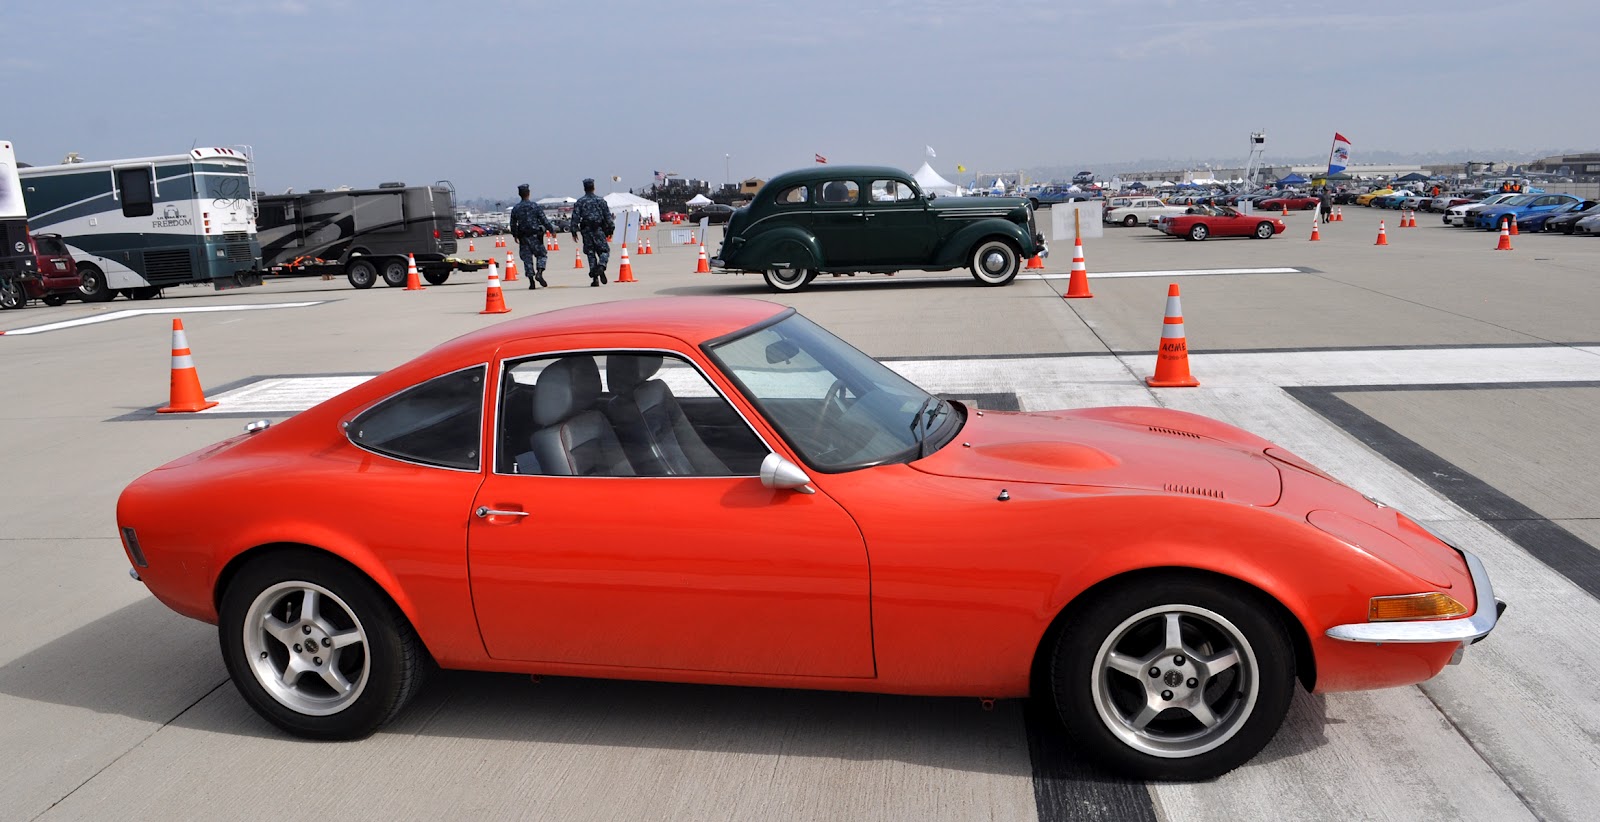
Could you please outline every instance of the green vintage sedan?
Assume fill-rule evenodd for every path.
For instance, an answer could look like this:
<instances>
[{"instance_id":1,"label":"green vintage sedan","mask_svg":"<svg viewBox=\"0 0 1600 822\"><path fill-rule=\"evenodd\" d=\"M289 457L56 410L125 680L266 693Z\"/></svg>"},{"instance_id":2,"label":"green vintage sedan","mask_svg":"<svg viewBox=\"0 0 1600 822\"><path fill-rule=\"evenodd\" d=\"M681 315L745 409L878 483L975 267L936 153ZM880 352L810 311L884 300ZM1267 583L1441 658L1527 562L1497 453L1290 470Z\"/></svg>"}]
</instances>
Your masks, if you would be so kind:
<instances>
[{"instance_id":1,"label":"green vintage sedan","mask_svg":"<svg viewBox=\"0 0 1600 822\"><path fill-rule=\"evenodd\" d=\"M1014 280L1024 260L1044 250L1044 238L1037 232L1033 208L1026 199L1002 197L940 197L923 193L907 172L884 166L820 166L776 175L755 196L750 204L731 215L722 246L710 265L721 271L760 272L771 289L789 293L803 288L820 273L892 273L903 270L943 271L966 267L981 286L1003 286Z\"/></svg>"}]
</instances>

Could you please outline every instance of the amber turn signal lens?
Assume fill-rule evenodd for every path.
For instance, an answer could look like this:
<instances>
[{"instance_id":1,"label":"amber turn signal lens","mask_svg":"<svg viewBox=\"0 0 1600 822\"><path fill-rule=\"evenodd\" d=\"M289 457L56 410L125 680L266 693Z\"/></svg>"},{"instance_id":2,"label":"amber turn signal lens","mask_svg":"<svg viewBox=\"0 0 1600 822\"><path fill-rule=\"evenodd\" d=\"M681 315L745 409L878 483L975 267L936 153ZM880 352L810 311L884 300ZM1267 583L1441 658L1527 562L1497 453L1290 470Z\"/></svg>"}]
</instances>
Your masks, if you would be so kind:
<instances>
[{"instance_id":1,"label":"amber turn signal lens","mask_svg":"<svg viewBox=\"0 0 1600 822\"><path fill-rule=\"evenodd\" d=\"M1368 620L1372 622L1445 618L1467 615L1467 609L1453 598L1442 593L1429 593L1397 596L1375 597L1370 600Z\"/></svg>"}]
</instances>

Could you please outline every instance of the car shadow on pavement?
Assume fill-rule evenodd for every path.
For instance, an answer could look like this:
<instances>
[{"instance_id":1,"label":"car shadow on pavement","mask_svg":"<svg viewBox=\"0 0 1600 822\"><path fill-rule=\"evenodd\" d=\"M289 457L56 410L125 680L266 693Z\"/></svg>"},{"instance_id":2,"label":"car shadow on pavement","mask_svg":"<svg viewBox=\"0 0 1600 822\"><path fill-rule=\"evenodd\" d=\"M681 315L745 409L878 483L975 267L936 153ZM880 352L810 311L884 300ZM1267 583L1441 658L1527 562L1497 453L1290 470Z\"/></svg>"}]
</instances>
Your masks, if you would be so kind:
<instances>
[{"instance_id":1,"label":"car shadow on pavement","mask_svg":"<svg viewBox=\"0 0 1600 822\"><path fill-rule=\"evenodd\" d=\"M799 292L781 293L770 290L758 274L742 278L719 278L719 282L659 289L656 294L672 296L742 296L782 300L795 296L838 291L843 292L879 289L925 289L980 288L970 276L914 273L906 276L889 277L875 274L864 274L856 277L820 278Z\"/></svg>"},{"instance_id":2,"label":"car shadow on pavement","mask_svg":"<svg viewBox=\"0 0 1600 822\"><path fill-rule=\"evenodd\" d=\"M381 735L831 758L867 761L889 759L933 768L1080 782L1127 783L1080 758L1060 725L1039 701L999 700L987 711L979 700L558 677L531 678L521 675L439 670L416 699ZM283 740L285 735L254 714L227 680L212 627L176 615L151 597L113 612L0 666L0 695L230 736ZM1322 696L1297 695L1283 730L1257 761L1287 758L1324 744Z\"/></svg>"}]
</instances>

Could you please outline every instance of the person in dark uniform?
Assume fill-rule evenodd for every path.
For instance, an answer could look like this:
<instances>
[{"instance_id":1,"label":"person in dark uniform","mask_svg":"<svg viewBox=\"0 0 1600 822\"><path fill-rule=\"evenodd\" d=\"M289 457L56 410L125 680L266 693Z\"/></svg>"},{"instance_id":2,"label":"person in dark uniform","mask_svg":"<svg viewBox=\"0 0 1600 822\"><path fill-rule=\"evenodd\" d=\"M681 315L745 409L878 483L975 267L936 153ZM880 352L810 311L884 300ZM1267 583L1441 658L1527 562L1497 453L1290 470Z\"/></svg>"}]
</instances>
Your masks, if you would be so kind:
<instances>
[{"instance_id":1,"label":"person in dark uniform","mask_svg":"<svg viewBox=\"0 0 1600 822\"><path fill-rule=\"evenodd\" d=\"M543 276L547 264L548 257L544 239L546 233L554 233L556 229L540 205L530 199L530 185L526 183L518 185L520 201L511 211L510 220L511 233L518 244L520 257L529 280L529 288L549 287Z\"/></svg>"},{"instance_id":2,"label":"person in dark uniform","mask_svg":"<svg viewBox=\"0 0 1600 822\"><path fill-rule=\"evenodd\" d=\"M585 194L573 205L571 235L575 241L582 237L583 251L588 260L592 287L608 282L605 271L609 258L609 245L606 237L614 232L615 226L609 206L604 199L594 194L594 179L588 177L582 181Z\"/></svg>"},{"instance_id":3,"label":"person in dark uniform","mask_svg":"<svg viewBox=\"0 0 1600 822\"><path fill-rule=\"evenodd\" d=\"M1321 220L1325 222L1332 218L1333 198L1329 188L1325 185L1321 190L1319 198L1319 203L1321 214Z\"/></svg>"}]
</instances>

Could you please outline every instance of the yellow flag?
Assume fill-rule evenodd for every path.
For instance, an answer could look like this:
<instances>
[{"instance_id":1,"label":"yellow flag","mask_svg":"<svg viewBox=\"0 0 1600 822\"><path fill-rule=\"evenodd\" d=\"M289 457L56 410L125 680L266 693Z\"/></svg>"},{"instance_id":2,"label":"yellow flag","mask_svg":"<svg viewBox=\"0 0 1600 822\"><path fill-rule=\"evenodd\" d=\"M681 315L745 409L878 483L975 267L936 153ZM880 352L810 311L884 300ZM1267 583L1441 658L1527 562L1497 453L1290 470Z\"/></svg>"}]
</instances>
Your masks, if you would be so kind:
<instances>
[{"instance_id":1,"label":"yellow flag","mask_svg":"<svg viewBox=\"0 0 1600 822\"><path fill-rule=\"evenodd\" d=\"M958 165L957 167L957 171L960 172L965 172L966 170L964 166L965 165Z\"/></svg>"}]
</instances>

